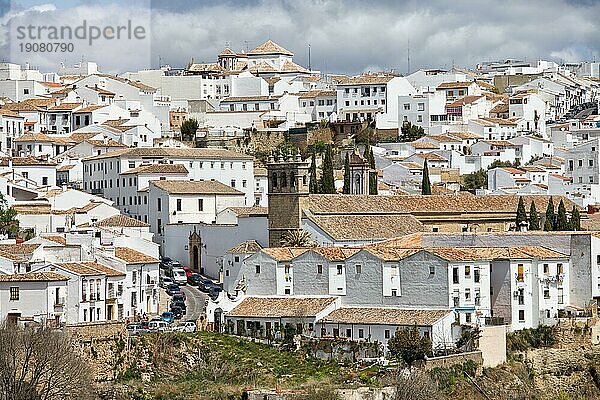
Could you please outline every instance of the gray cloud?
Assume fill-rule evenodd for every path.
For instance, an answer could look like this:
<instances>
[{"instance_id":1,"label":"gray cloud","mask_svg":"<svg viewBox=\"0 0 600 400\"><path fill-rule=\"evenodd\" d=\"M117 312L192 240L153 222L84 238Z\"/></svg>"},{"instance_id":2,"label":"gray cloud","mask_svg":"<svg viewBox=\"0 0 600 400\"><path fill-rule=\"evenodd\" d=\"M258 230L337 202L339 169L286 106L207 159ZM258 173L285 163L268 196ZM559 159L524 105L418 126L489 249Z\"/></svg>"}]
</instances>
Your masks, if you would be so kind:
<instances>
[{"instance_id":1,"label":"gray cloud","mask_svg":"<svg viewBox=\"0 0 600 400\"><path fill-rule=\"evenodd\" d=\"M104 71L118 72L128 69L155 67L159 58L173 66L184 66L192 57L197 61L212 61L227 42L236 52L253 47L270 38L296 53L296 62L307 65L307 45L311 43L312 67L327 72L357 73L367 69L384 68L407 72L407 46L410 41L411 68L430 67L472 66L478 62L509 57L533 59L541 58L570 61L600 59L599 23L600 5L599 1L581 0L479 1L475 0L396 1L322 0L292 1L288 0L212 1L195 2L182 0L152 2L151 41L151 56L129 51L125 57L114 57L123 44L115 43L113 48L86 55L86 59L95 59ZM107 7L84 6L79 7L94 12L97 19L102 18ZM75 61L81 58L81 54L74 54Z\"/></svg>"}]
</instances>

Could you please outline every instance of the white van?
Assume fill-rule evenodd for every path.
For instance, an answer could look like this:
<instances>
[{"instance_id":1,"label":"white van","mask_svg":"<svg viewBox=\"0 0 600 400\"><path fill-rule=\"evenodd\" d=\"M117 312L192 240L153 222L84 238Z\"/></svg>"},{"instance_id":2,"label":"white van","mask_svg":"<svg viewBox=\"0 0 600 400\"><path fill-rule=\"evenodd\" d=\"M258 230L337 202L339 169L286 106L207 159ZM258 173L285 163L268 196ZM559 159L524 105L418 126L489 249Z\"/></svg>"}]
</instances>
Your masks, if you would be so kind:
<instances>
[{"instance_id":1,"label":"white van","mask_svg":"<svg viewBox=\"0 0 600 400\"><path fill-rule=\"evenodd\" d=\"M172 271L173 276L172 277L175 283L179 285L186 285L187 283L187 278L186 274L184 270L180 268L174 268Z\"/></svg>"},{"instance_id":2,"label":"white van","mask_svg":"<svg viewBox=\"0 0 600 400\"><path fill-rule=\"evenodd\" d=\"M148 329L154 331L164 331L168 330L168 323L164 321L150 321L148 325Z\"/></svg>"}]
</instances>

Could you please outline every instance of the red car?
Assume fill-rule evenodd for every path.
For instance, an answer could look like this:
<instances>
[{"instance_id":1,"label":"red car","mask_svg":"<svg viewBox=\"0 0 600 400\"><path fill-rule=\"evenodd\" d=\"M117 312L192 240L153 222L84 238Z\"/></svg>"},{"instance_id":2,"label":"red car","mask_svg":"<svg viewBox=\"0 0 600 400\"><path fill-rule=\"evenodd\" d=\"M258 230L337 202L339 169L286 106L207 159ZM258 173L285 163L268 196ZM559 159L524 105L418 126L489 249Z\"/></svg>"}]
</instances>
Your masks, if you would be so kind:
<instances>
[{"instance_id":1,"label":"red car","mask_svg":"<svg viewBox=\"0 0 600 400\"><path fill-rule=\"evenodd\" d=\"M188 267L183 266L182 268L185 272L186 273L186 277L190 277L193 273L193 271Z\"/></svg>"}]
</instances>

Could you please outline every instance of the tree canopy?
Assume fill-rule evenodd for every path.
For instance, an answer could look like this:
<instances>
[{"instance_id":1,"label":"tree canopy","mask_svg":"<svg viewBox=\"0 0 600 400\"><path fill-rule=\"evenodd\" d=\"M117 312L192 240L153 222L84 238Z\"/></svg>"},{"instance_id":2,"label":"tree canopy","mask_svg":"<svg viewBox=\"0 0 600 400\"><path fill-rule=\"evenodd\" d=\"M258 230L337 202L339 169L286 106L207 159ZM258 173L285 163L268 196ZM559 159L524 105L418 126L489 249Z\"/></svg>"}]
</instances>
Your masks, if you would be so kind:
<instances>
[{"instance_id":1,"label":"tree canopy","mask_svg":"<svg viewBox=\"0 0 600 400\"><path fill-rule=\"evenodd\" d=\"M15 209L7 206L7 203L3 195L0 192L0 235L6 236L10 238L13 238L17 236L19 229L19 221L17 218L17 213Z\"/></svg>"},{"instance_id":2,"label":"tree canopy","mask_svg":"<svg viewBox=\"0 0 600 400\"><path fill-rule=\"evenodd\" d=\"M351 180L350 173L350 169L349 156L348 151L345 156L344 169L344 174L343 193L346 194L350 194L350 178Z\"/></svg>"},{"instance_id":3,"label":"tree canopy","mask_svg":"<svg viewBox=\"0 0 600 400\"><path fill-rule=\"evenodd\" d=\"M398 329L388 342L388 348L391 356L403 362L407 365L410 366L416 361L432 356L432 345L431 340L427 337L421 336L417 327L416 326L406 327L407 328Z\"/></svg>"},{"instance_id":4,"label":"tree canopy","mask_svg":"<svg viewBox=\"0 0 600 400\"><path fill-rule=\"evenodd\" d=\"M194 119L186 119L182 124L180 129L181 133L181 136L182 140L193 141L196 139L196 133L199 127L198 122Z\"/></svg>"},{"instance_id":5,"label":"tree canopy","mask_svg":"<svg viewBox=\"0 0 600 400\"><path fill-rule=\"evenodd\" d=\"M544 227L544 231L553 231L555 228L555 221L554 206L552 197L550 197L547 207L545 215Z\"/></svg>"},{"instance_id":6,"label":"tree canopy","mask_svg":"<svg viewBox=\"0 0 600 400\"><path fill-rule=\"evenodd\" d=\"M320 193L329 194L336 194L335 185L333 167L333 150L331 145L328 145L325 154L322 166L322 173L320 189Z\"/></svg>"},{"instance_id":7,"label":"tree canopy","mask_svg":"<svg viewBox=\"0 0 600 400\"><path fill-rule=\"evenodd\" d=\"M425 136L425 132L423 128L419 126L413 124L409 122L404 122L401 128L400 140L404 142L410 142L418 139Z\"/></svg>"},{"instance_id":8,"label":"tree canopy","mask_svg":"<svg viewBox=\"0 0 600 400\"><path fill-rule=\"evenodd\" d=\"M516 215L516 221L515 219L517 231L518 230L520 226L527 222L527 216L524 203L522 197L519 197L519 200Z\"/></svg>"},{"instance_id":9,"label":"tree canopy","mask_svg":"<svg viewBox=\"0 0 600 400\"><path fill-rule=\"evenodd\" d=\"M534 202L532 201L530 205L529 216L529 230L540 230L539 220L539 216Z\"/></svg>"},{"instance_id":10,"label":"tree canopy","mask_svg":"<svg viewBox=\"0 0 600 400\"><path fill-rule=\"evenodd\" d=\"M430 195L432 194L431 183L430 183L428 167L427 160L425 160L424 163L422 171L422 186L421 184L422 191L422 195Z\"/></svg>"},{"instance_id":11,"label":"tree canopy","mask_svg":"<svg viewBox=\"0 0 600 400\"><path fill-rule=\"evenodd\" d=\"M312 153L311 158L311 163L309 171L309 192L313 194L319 193L319 183L317 178L316 169L316 157L315 153Z\"/></svg>"},{"instance_id":12,"label":"tree canopy","mask_svg":"<svg viewBox=\"0 0 600 400\"><path fill-rule=\"evenodd\" d=\"M565 206L563 200L561 199L559 203L557 216L556 217L556 223L555 230L558 231L566 231L570 230L570 226L567 217Z\"/></svg>"}]
</instances>

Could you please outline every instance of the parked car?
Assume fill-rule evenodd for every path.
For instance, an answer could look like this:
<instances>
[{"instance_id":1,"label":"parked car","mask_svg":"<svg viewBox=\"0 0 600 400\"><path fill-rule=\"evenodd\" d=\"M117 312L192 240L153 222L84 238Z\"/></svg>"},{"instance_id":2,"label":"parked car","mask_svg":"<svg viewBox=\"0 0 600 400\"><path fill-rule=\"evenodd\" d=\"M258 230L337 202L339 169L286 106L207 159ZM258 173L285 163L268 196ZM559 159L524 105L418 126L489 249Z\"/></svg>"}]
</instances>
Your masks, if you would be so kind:
<instances>
[{"instance_id":1,"label":"parked car","mask_svg":"<svg viewBox=\"0 0 600 400\"><path fill-rule=\"evenodd\" d=\"M170 328L167 322L163 321L150 321L149 324L149 330L152 331L162 331L160 332L166 331ZM171 314L173 313L168 313Z\"/></svg>"},{"instance_id":2,"label":"parked car","mask_svg":"<svg viewBox=\"0 0 600 400\"><path fill-rule=\"evenodd\" d=\"M137 323L131 323L127 325L126 328L129 334L132 334L141 328L141 324Z\"/></svg>"},{"instance_id":3,"label":"parked car","mask_svg":"<svg viewBox=\"0 0 600 400\"><path fill-rule=\"evenodd\" d=\"M182 308L178 306L172 306L171 309L171 313L173 317L173 319L181 319L183 316L184 312Z\"/></svg>"},{"instance_id":4,"label":"parked car","mask_svg":"<svg viewBox=\"0 0 600 400\"><path fill-rule=\"evenodd\" d=\"M172 284L168 286L166 291L168 295L172 296L177 293L182 293L180 288L179 285L175 284Z\"/></svg>"},{"instance_id":5,"label":"parked car","mask_svg":"<svg viewBox=\"0 0 600 400\"><path fill-rule=\"evenodd\" d=\"M184 294L183 292L180 294L175 294L172 296L172 300L173 302L177 301L181 301L185 302L186 300L185 292Z\"/></svg>"},{"instance_id":6,"label":"parked car","mask_svg":"<svg viewBox=\"0 0 600 400\"><path fill-rule=\"evenodd\" d=\"M159 286L163 288L167 288L169 285L174 284L174 281L169 277L160 277L159 282Z\"/></svg>"},{"instance_id":7,"label":"parked car","mask_svg":"<svg viewBox=\"0 0 600 400\"><path fill-rule=\"evenodd\" d=\"M195 286L198 286L202 279L202 278L199 274L195 273L194 273L187 277L188 284Z\"/></svg>"},{"instance_id":8,"label":"parked car","mask_svg":"<svg viewBox=\"0 0 600 400\"><path fill-rule=\"evenodd\" d=\"M191 321L180 322L175 328L174 326L173 331L180 332L185 332L192 333L196 331L197 327L195 322Z\"/></svg>"},{"instance_id":9,"label":"parked car","mask_svg":"<svg viewBox=\"0 0 600 400\"><path fill-rule=\"evenodd\" d=\"M215 300L223 290L220 286L214 285L210 288L210 289L208 293L209 297L213 300Z\"/></svg>"},{"instance_id":10,"label":"parked car","mask_svg":"<svg viewBox=\"0 0 600 400\"><path fill-rule=\"evenodd\" d=\"M191 275L195 273L188 267L184 266L182 267L180 267L184 270L186 274L186 278L191 276Z\"/></svg>"},{"instance_id":11,"label":"parked car","mask_svg":"<svg viewBox=\"0 0 600 400\"><path fill-rule=\"evenodd\" d=\"M203 292L207 293L211 290L209 289L215 285L213 281L209 279L202 279L198 286L199 290Z\"/></svg>"},{"instance_id":12,"label":"parked car","mask_svg":"<svg viewBox=\"0 0 600 400\"><path fill-rule=\"evenodd\" d=\"M171 308L176 307L180 307L185 315L187 307L184 301L173 301L171 304Z\"/></svg>"},{"instance_id":13,"label":"parked car","mask_svg":"<svg viewBox=\"0 0 600 400\"><path fill-rule=\"evenodd\" d=\"M187 276L185 271L181 268L173 268L172 273L172 277L175 282L180 285L184 285L187 284Z\"/></svg>"},{"instance_id":14,"label":"parked car","mask_svg":"<svg viewBox=\"0 0 600 400\"><path fill-rule=\"evenodd\" d=\"M169 323L173 322L174 318L173 313L168 311L161 313L161 317L164 322Z\"/></svg>"}]
</instances>

